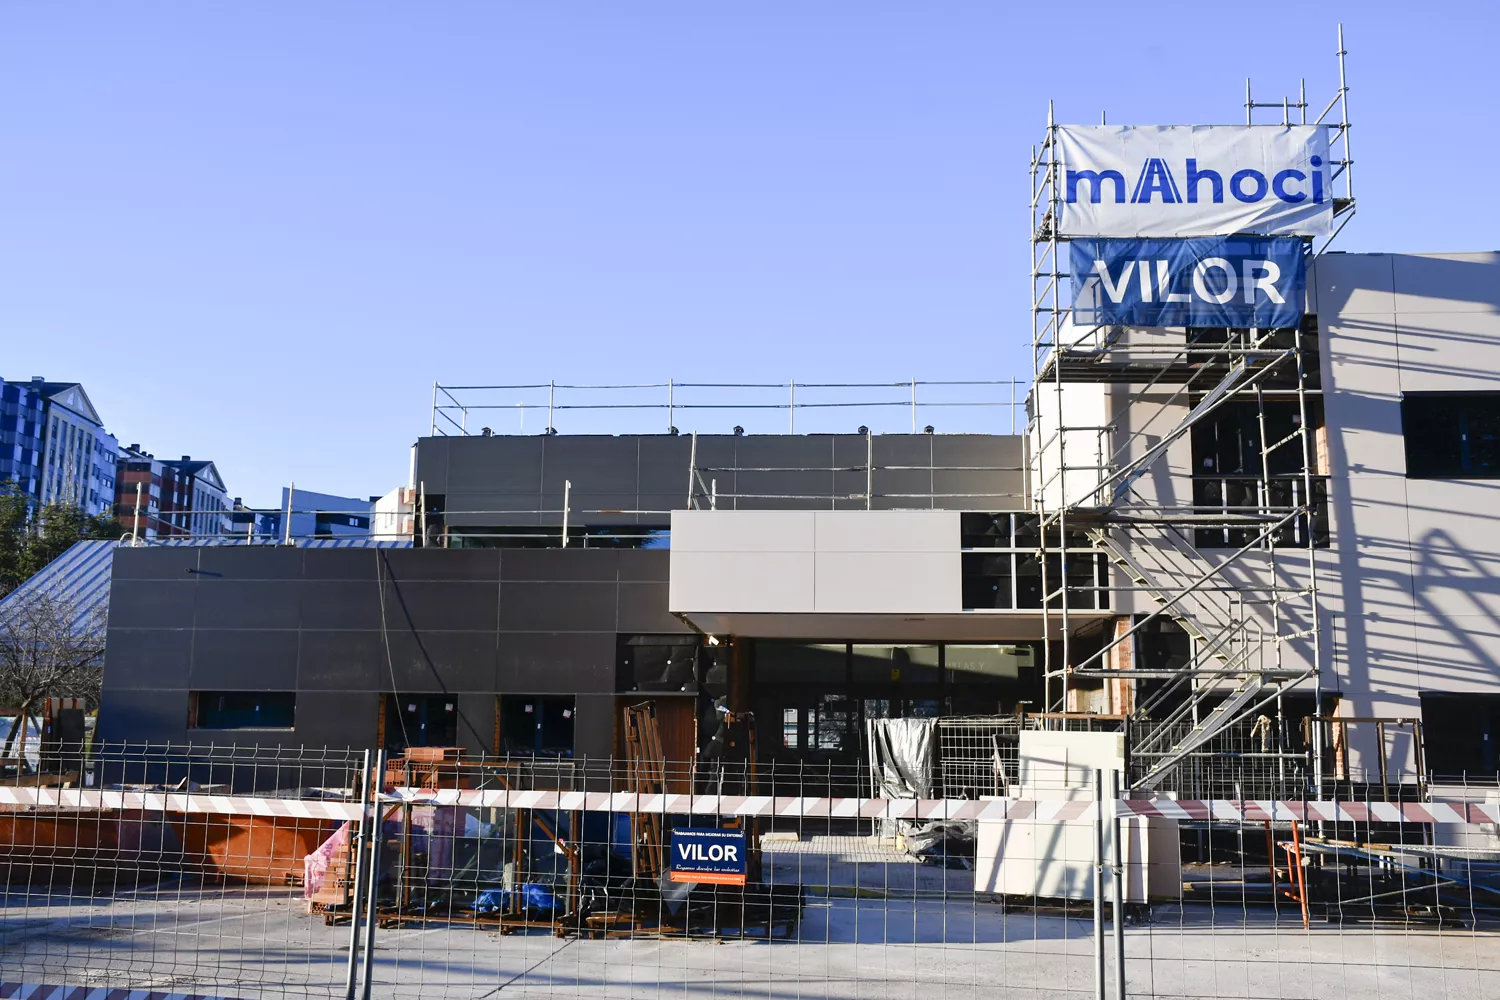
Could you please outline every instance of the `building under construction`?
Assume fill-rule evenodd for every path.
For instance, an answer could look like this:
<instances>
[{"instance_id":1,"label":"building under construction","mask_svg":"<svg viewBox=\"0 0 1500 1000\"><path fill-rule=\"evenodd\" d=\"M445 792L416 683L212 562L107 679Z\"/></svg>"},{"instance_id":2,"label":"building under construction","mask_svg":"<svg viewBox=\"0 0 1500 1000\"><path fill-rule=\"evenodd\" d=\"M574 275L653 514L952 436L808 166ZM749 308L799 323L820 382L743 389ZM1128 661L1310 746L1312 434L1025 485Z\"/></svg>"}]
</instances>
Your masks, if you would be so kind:
<instances>
[{"instance_id":1,"label":"building under construction","mask_svg":"<svg viewBox=\"0 0 1500 1000\"><path fill-rule=\"evenodd\" d=\"M1417 788L1429 778L1500 771L1500 606L1495 605L1488 481L1500 475L1500 254L1352 254L1329 248L1355 210L1342 44L1339 89L1321 114L1306 98L1244 102L1251 137L1318 132L1313 198L1327 208L1323 237L1293 238L1305 274L1291 324L1211 327L1094 322L1074 305L1084 280L1064 259L1079 183L1092 183L1092 207L1132 209L1118 172L1073 169L1063 152L1069 129L1052 122L1032 155L1032 342L1035 367L1030 384L897 382L887 385L434 386L432 432L414 445L410 480L369 547L313 548L288 534L274 543L122 548L115 556L101 731L106 739L404 748L431 746L565 758L627 756L621 712L654 701L664 759L684 762L723 751L727 719L754 719L756 764L824 768L829 788L865 783L878 722L930 718L942 795L1004 794L1019 730L1077 728L1126 732L1134 790L1199 794L1297 794L1336 782ZM1273 187L1289 212L1308 197L1284 186L1303 172L1215 174L1189 159L1185 198L1170 175L1143 173L1130 202L1224 197L1251 204ZM660 417L659 433L568 434L567 423L599 415ZM977 406L986 433L936 433L958 405ZM715 426L742 413L785 419L785 434ZM809 420L865 419L849 433L805 433ZM487 424L531 413L532 433L495 434ZM871 431L897 413L901 432Z\"/></svg>"}]
</instances>

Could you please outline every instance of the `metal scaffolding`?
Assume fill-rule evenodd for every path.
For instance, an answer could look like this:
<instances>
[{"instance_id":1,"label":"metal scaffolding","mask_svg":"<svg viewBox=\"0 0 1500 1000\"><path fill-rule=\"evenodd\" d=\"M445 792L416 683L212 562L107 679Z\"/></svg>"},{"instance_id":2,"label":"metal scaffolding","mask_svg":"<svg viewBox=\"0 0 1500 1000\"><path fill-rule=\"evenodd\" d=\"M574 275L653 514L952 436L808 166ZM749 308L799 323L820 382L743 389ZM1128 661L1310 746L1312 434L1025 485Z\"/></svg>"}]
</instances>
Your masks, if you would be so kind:
<instances>
[{"instance_id":1,"label":"metal scaffolding","mask_svg":"<svg viewBox=\"0 0 1500 1000\"><path fill-rule=\"evenodd\" d=\"M1326 657L1318 610L1317 549L1326 543L1321 387L1315 316L1296 329L1195 330L1106 327L1076 321L1065 289L1067 240L1058 233L1063 190L1058 125L1049 104L1046 136L1032 152L1030 222L1034 383L1028 401L1032 501L1041 520L1047 708L1055 712L1081 709L1084 692L1117 690L1093 710L1129 712L1157 723L1135 753L1151 763L1134 777L1136 788L1154 788L1185 759L1254 713L1280 709L1283 692L1311 679L1315 715L1323 715L1318 685ZM1256 101L1246 81L1246 125L1267 124L1267 111L1279 111L1277 123L1329 126L1334 224L1329 238L1303 246L1310 260L1321 254L1354 215L1343 26L1339 27L1337 92L1320 114L1310 118L1304 80L1295 100ZM1070 554L1081 537L1106 554L1115 568L1108 588L1135 618L1108 626L1070 613L1094 598L1070 567ZM1244 428L1240 447L1258 453L1259 471L1234 477L1205 475L1199 462L1182 457L1212 438L1230 414ZM1148 664L1140 641L1163 624L1186 635L1187 656L1159 665Z\"/></svg>"}]
</instances>

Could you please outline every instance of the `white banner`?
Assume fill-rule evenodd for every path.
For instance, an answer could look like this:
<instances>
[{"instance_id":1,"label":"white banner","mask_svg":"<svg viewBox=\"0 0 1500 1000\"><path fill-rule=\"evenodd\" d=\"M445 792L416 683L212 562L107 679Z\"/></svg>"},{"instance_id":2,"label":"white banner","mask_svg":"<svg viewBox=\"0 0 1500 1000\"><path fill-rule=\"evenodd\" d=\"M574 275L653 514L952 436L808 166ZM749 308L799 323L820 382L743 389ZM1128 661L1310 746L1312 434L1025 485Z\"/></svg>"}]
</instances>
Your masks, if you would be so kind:
<instances>
[{"instance_id":1,"label":"white banner","mask_svg":"<svg viewBox=\"0 0 1500 1000\"><path fill-rule=\"evenodd\" d=\"M1168 238L1240 234L1326 236L1331 232L1333 213L1328 126L1062 126L1057 129L1061 165L1057 180L1061 202L1059 235L1065 237Z\"/></svg>"}]
</instances>

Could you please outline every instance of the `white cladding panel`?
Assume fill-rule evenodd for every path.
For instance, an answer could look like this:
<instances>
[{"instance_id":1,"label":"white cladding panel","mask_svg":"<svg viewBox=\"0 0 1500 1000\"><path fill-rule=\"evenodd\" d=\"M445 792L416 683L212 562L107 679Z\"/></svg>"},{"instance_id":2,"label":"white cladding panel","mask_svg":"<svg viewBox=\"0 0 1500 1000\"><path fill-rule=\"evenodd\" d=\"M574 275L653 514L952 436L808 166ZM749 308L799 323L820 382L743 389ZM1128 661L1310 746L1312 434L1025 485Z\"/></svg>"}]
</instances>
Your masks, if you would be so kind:
<instances>
[{"instance_id":1,"label":"white cladding panel","mask_svg":"<svg viewBox=\"0 0 1500 1000\"><path fill-rule=\"evenodd\" d=\"M673 511L669 603L670 611L688 613L780 612L785 613L936 614L962 611L959 514L953 511L862 511L768 512L762 511Z\"/></svg>"}]
</instances>

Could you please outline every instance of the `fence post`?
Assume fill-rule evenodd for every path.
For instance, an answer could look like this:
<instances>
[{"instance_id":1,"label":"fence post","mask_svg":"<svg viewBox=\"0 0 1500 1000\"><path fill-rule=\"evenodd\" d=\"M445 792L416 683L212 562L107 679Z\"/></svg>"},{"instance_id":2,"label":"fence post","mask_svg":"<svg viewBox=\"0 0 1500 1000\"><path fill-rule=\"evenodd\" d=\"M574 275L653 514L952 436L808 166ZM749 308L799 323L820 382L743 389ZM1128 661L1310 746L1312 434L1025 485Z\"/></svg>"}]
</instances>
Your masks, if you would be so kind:
<instances>
[{"instance_id":1,"label":"fence post","mask_svg":"<svg viewBox=\"0 0 1500 1000\"><path fill-rule=\"evenodd\" d=\"M1124 943L1124 907L1127 888L1120 800L1123 796L1121 771L1112 769L1110 787L1113 843L1112 848L1112 862L1114 891L1113 900L1113 939L1116 975L1115 990L1115 1000L1126 1000L1125 948ZM1142 873L1144 878L1144 856Z\"/></svg>"},{"instance_id":2,"label":"fence post","mask_svg":"<svg viewBox=\"0 0 1500 1000\"><path fill-rule=\"evenodd\" d=\"M1105 859L1104 782L1102 769L1094 769L1094 839L1093 906L1095 977L1095 997L1099 1000L1105 1000L1106 989L1105 983L1104 916L1104 875Z\"/></svg>"},{"instance_id":3,"label":"fence post","mask_svg":"<svg viewBox=\"0 0 1500 1000\"><path fill-rule=\"evenodd\" d=\"M373 806L373 817L370 833L372 839L369 854L369 875L365 901L367 917L364 942L362 1000L372 1000L372 972L375 931L378 923L379 889L383 832L382 806L379 793L384 789L387 761L386 751L382 749L377 752L374 773L374 783L371 795Z\"/></svg>"},{"instance_id":4,"label":"fence post","mask_svg":"<svg viewBox=\"0 0 1500 1000\"><path fill-rule=\"evenodd\" d=\"M346 975L345 1000L355 1000L360 942L360 924L362 903L364 896L365 854L369 844L370 795L373 776L371 769L371 753L367 748L364 752L363 765L358 777L361 783L359 820L352 830L355 864L351 886L351 928L349 952Z\"/></svg>"}]
</instances>

